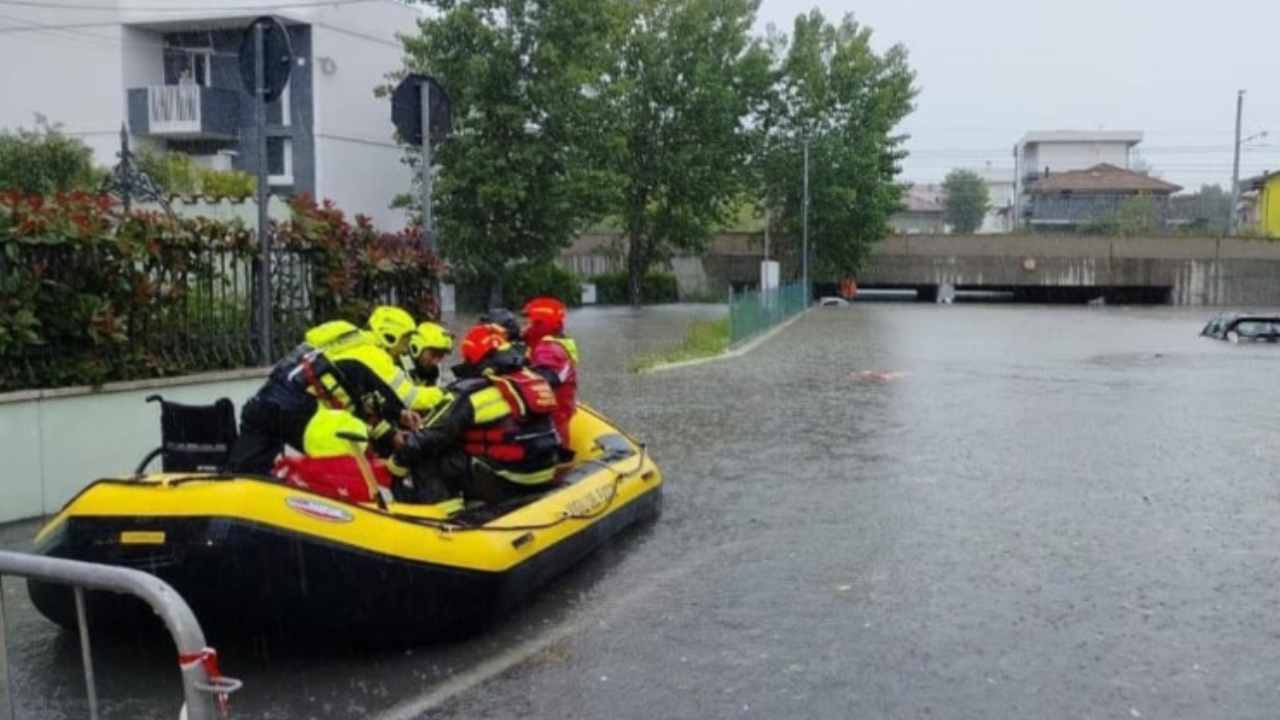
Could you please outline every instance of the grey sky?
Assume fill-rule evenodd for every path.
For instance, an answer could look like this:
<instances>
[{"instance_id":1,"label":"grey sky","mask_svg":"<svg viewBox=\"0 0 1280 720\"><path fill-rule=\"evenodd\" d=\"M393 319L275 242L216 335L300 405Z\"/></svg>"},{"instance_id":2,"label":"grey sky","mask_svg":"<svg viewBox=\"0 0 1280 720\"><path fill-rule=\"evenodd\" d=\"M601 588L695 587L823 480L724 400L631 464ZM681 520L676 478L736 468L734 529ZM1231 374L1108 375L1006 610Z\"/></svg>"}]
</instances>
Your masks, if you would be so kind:
<instances>
[{"instance_id":1,"label":"grey sky","mask_svg":"<svg viewBox=\"0 0 1280 720\"><path fill-rule=\"evenodd\" d=\"M1280 28L1280 1L1244 0L1193 3L1186 0L971 0L965 3L948 0L818 0L800 4L778 0L762 0L759 29L771 22L789 34L794 16L816 6L833 22L848 12L873 29L879 49L899 42L907 47L921 89L915 113L904 123L912 156L904 164L904 180L939 181L951 167L991 165L1012 171L1012 146L1028 130L1073 129L1142 130L1146 136L1138 149L1157 175L1194 190L1202 183L1229 184L1236 89L1246 89L1244 135L1268 129L1272 134L1243 151L1241 176L1280 168L1280 58L1274 48Z\"/></svg>"}]
</instances>

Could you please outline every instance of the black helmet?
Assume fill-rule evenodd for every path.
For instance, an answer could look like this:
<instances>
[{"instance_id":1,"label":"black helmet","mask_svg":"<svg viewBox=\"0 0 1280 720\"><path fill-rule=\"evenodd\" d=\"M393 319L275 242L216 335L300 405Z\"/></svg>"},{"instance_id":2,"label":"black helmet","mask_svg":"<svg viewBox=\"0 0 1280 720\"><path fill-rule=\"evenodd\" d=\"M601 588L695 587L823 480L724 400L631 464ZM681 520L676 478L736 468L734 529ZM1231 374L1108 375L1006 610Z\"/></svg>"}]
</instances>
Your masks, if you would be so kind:
<instances>
[{"instance_id":1,"label":"black helmet","mask_svg":"<svg viewBox=\"0 0 1280 720\"><path fill-rule=\"evenodd\" d=\"M518 342L521 338L521 330L519 320L513 312L505 308L492 308L480 317L480 322L498 325L503 329L507 336L508 342Z\"/></svg>"}]
</instances>

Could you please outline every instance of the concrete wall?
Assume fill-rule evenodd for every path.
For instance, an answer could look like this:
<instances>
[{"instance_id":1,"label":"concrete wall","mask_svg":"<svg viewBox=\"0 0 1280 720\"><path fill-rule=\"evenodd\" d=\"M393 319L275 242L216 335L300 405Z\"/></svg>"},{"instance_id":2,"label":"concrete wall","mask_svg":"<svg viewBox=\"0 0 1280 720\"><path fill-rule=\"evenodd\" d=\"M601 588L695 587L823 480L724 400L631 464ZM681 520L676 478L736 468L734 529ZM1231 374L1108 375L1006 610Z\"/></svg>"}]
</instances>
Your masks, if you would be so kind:
<instances>
[{"instance_id":1,"label":"concrete wall","mask_svg":"<svg viewBox=\"0 0 1280 720\"><path fill-rule=\"evenodd\" d=\"M1046 143L1037 145L1035 153L1027 152L1028 166L1026 171L1043 173L1046 166L1053 172L1083 169L1102 163L1109 163L1123 168L1128 167L1129 148L1127 143L1115 143L1096 142L1092 143Z\"/></svg>"},{"instance_id":2,"label":"concrete wall","mask_svg":"<svg viewBox=\"0 0 1280 720\"><path fill-rule=\"evenodd\" d=\"M262 383L265 370L245 370L155 381L112 383L96 391L84 387L0 394L0 452L5 459L5 470L0 475L0 522L54 513L89 482L104 477L130 474L144 456L158 445L160 437L158 405L143 402L150 393L162 394L166 399L194 404L207 404L223 396L231 398L238 410Z\"/></svg>"},{"instance_id":3,"label":"concrete wall","mask_svg":"<svg viewBox=\"0 0 1280 720\"><path fill-rule=\"evenodd\" d=\"M94 150L95 162L110 165L119 146L118 133L125 116L125 97L123 89L122 46L136 51L135 38L125 36L118 25L102 24L102 13L17 6L6 7L0 20L0 68L4 68L3 100L0 104L0 128L33 128L35 113L43 114L50 123L61 124L63 132L81 139ZM75 30L39 29L50 25L57 26L78 25Z\"/></svg>"},{"instance_id":4,"label":"concrete wall","mask_svg":"<svg viewBox=\"0 0 1280 720\"><path fill-rule=\"evenodd\" d=\"M858 276L859 284L918 286L942 284L997 287L1024 286L1168 287L1173 304L1208 305L1280 305L1280 243L1254 240L1202 238L1127 238L1050 236L900 236L882 240L868 268Z\"/></svg>"},{"instance_id":5,"label":"concrete wall","mask_svg":"<svg viewBox=\"0 0 1280 720\"><path fill-rule=\"evenodd\" d=\"M403 68L403 48L395 34L416 32L417 11L395 4L373 3L342 7L311 19L314 64L315 130L317 148L316 195L331 199L348 214L359 212L370 216L379 228L395 230L405 226L406 213L388 207L395 195L411 191L412 170L401 162L405 150L394 142L389 98L374 98L375 87L388 83L387 75Z\"/></svg>"}]
</instances>

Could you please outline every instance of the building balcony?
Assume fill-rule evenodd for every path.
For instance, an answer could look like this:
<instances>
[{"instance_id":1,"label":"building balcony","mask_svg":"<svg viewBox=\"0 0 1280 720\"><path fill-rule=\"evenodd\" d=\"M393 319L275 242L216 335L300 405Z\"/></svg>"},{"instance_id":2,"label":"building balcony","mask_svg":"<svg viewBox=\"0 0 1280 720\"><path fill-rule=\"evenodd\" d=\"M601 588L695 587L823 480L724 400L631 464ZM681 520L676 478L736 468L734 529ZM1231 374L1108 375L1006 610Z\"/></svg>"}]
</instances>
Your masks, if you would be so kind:
<instances>
[{"instance_id":1,"label":"building balcony","mask_svg":"<svg viewBox=\"0 0 1280 720\"><path fill-rule=\"evenodd\" d=\"M135 134L173 140L217 140L232 141L238 137L239 115L239 93L233 90L192 85L158 85L127 90L129 124Z\"/></svg>"}]
</instances>

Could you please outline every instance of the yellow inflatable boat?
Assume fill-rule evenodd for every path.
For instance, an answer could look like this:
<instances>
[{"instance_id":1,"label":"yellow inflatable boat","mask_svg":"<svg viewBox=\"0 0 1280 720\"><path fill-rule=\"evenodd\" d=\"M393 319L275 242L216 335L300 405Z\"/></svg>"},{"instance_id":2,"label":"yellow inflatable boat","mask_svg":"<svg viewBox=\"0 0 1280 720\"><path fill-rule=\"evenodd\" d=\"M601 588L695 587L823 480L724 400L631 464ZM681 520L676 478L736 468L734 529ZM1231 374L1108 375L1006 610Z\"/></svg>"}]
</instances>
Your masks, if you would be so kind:
<instances>
[{"instance_id":1,"label":"yellow inflatable boat","mask_svg":"<svg viewBox=\"0 0 1280 720\"><path fill-rule=\"evenodd\" d=\"M100 480L88 486L38 532L36 549L45 555L126 566L150 572L173 585L214 633L277 634L329 643L345 636L378 643L405 643L464 634L509 609L623 529L660 512L663 477L643 447L589 407L581 406L571 422L576 461L548 491L497 506L481 506L448 513L444 506L346 503L265 477L191 473L166 473ZM68 589L32 581L28 588L34 604L47 617L69 628L75 624L74 602ZM90 592L87 609L94 617L127 629L145 609L125 596Z\"/></svg>"}]
</instances>

